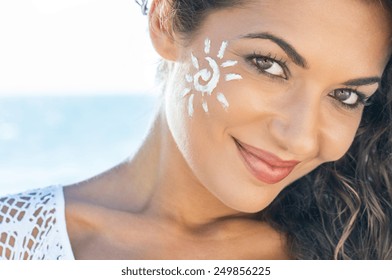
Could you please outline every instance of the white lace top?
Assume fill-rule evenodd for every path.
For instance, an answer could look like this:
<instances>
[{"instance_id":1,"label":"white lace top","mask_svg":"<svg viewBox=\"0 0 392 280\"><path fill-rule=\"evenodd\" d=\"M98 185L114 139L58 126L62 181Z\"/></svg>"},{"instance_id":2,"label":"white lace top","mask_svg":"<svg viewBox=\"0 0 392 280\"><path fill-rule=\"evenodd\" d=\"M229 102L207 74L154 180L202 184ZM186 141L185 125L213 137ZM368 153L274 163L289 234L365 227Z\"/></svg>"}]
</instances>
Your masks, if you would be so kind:
<instances>
[{"instance_id":1,"label":"white lace top","mask_svg":"<svg viewBox=\"0 0 392 280\"><path fill-rule=\"evenodd\" d=\"M14 195L9 195L4 197L0 197L0 260L9 259L39 260L58 259L74 259L74 257L68 235L66 230L63 187L58 186L46 187L48 188L34 190Z\"/></svg>"}]
</instances>

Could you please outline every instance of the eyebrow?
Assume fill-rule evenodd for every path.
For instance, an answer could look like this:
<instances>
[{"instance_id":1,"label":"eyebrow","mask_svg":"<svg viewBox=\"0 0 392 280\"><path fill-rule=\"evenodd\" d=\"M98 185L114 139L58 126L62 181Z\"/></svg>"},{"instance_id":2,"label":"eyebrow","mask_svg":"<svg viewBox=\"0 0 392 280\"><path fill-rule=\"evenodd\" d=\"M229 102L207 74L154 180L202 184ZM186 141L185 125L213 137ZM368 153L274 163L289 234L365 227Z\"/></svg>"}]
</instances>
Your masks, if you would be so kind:
<instances>
[{"instance_id":1,"label":"eyebrow","mask_svg":"<svg viewBox=\"0 0 392 280\"><path fill-rule=\"evenodd\" d=\"M284 51L295 64L303 68L308 69L308 63L304 57L300 55L296 49L289 43L282 38L279 37L268 32L260 32L258 33L250 33L242 36L239 38L248 39L258 39L269 40L275 43L283 49ZM377 84L379 87L381 83L381 78L377 76L372 77L354 79L344 82L343 85L350 86L364 86L368 85Z\"/></svg>"},{"instance_id":2,"label":"eyebrow","mask_svg":"<svg viewBox=\"0 0 392 280\"><path fill-rule=\"evenodd\" d=\"M343 85L350 86L362 86L376 84L379 86L380 86L381 82L381 78L376 76L372 77L364 78L362 78L350 80L344 83L343 84Z\"/></svg>"},{"instance_id":3,"label":"eyebrow","mask_svg":"<svg viewBox=\"0 0 392 280\"><path fill-rule=\"evenodd\" d=\"M294 63L302 68L308 68L308 64L305 58L299 54L293 46L283 39L270 33L266 32L262 32L260 33L252 33L241 36L240 38L249 39L258 39L269 40L275 43L283 49L283 50L289 57Z\"/></svg>"}]
</instances>

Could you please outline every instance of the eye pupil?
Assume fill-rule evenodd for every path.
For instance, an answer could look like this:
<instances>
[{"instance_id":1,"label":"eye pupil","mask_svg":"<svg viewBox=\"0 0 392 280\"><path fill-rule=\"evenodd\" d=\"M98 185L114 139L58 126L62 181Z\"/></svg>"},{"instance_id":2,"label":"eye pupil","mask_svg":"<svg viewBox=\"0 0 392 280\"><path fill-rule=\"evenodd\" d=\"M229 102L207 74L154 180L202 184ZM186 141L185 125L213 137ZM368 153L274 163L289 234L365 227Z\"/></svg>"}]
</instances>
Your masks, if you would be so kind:
<instances>
[{"instance_id":1,"label":"eye pupil","mask_svg":"<svg viewBox=\"0 0 392 280\"><path fill-rule=\"evenodd\" d=\"M349 99L351 95L351 92L350 92L346 90L337 90L335 93L336 98L343 101Z\"/></svg>"},{"instance_id":2,"label":"eye pupil","mask_svg":"<svg viewBox=\"0 0 392 280\"><path fill-rule=\"evenodd\" d=\"M270 78L287 79L285 68L287 68L285 62L281 60L275 60L277 59L271 57L267 57L260 55L254 54L247 59L251 66L255 67L258 71L260 73Z\"/></svg>"},{"instance_id":3,"label":"eye pupil","mask_svg":"<svg viewBox=\"0 0 392 280\"><path fill-rule=\"evenodd\" d=\"M256 62L257 64L260 68L265 70L270 68L272 67L274 62L266 58L256 58Z\"/></svg>"}]
</instances>

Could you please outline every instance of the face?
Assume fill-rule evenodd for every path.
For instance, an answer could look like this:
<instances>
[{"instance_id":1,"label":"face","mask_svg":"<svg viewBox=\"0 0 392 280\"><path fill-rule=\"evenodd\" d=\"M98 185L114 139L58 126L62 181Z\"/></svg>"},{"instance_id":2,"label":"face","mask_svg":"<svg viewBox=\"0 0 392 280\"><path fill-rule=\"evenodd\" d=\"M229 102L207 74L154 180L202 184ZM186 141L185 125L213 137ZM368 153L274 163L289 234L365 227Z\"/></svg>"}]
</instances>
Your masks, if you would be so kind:
<instances>
[{"instance_id":1,"label":"face","mask_svg":"<svg viewBox=\"0 0 392 280\"><path fill-rule=\"evenodd\" d=\"M352 0L312 1L285 1L265 0L261 1L249 1L249 6L216 11L208 16L196 34L179 50L180 58L176 61L167 89L165 103L166 116L171 133L179 149L197 180L227 206L242 212L257 212L267 207L283 188L326 162L336 161L346 153L354 138L361 119L364 105L376 90L390 53L389 48L391 32L388 16L379 6Z\"/></svg>"}]
</instances>

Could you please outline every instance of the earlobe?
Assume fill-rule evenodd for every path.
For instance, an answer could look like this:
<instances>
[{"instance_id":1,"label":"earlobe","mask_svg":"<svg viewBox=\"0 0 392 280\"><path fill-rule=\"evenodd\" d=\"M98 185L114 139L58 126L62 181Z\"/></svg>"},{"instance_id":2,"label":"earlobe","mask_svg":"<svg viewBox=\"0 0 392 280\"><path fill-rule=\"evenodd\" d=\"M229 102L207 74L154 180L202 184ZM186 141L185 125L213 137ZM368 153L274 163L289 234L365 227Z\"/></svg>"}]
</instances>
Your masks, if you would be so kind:
<instances>
[{"instance_id":1,"label":"earlobe","mask_svg":"<svg viewBox=\"0 0 392 280\"><path fill-rule=\"evenodd\" d=\"M153 46L159 55L166 60L172 61L176 61L178 57L178 50L177 45L172 27L170 20L170 8L165 0L154 0L151 5L149 16L149 30L150 36Z\"/></svg>"}]
</instances>

